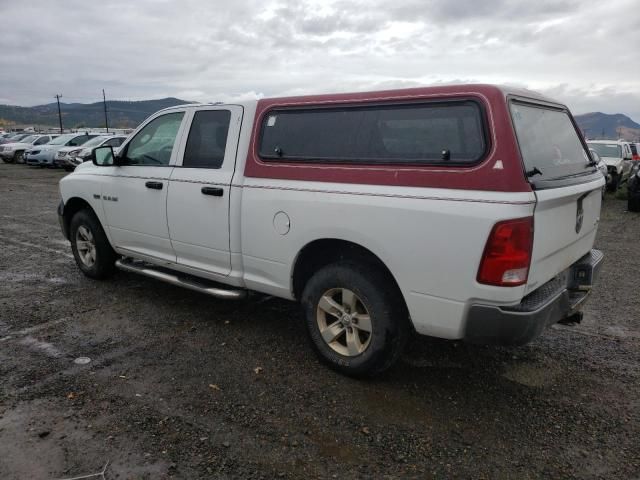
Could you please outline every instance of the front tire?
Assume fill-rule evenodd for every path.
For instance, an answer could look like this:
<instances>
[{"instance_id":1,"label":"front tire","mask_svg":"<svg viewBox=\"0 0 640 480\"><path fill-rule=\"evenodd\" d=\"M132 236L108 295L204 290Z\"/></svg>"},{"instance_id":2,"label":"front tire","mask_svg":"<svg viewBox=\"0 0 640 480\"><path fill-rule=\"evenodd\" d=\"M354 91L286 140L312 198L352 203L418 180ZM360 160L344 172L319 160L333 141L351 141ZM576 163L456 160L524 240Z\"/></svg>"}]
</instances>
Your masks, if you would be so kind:
<instances>
[{"instance_id":1,"label":"front tire","mask_svg":"<svg viewBox=\"0 0 640 480\"><path fill-rule=\"evenodd\" d=\"M24 151L19 151L15 153L13 159L13 163L20 164L21 164L25 163L24 158Z\"/></svg>"},{"instance_id":2,"label":"front tire","mask_svg":"<svg viewBox=\"0 0 640 480\"><path fill-rule=\"evenodd\" d=\"M306 284L301 299L306 327L313 347L321 360L337 371L355 377L369 377L382 372L392 366L402 353L409 335L409 320L401 295L387 274L370 265L344 262L328 265L316 272Z\"/></svg>"},{"instance_id":3,"label":"front tire","mask_svg":"<svg viewBox=\"0 0 640 480\"><path fill-rule=\"evenodd\" d=\"M115 270L115 263L117 256L111 246L99 221L93 212L87 209L78 211L73 217L70 226L70 235L72 250L76 263L82 272L88 277L95 279L104 279L110 276Z\"/></svg>"}]
</instances>

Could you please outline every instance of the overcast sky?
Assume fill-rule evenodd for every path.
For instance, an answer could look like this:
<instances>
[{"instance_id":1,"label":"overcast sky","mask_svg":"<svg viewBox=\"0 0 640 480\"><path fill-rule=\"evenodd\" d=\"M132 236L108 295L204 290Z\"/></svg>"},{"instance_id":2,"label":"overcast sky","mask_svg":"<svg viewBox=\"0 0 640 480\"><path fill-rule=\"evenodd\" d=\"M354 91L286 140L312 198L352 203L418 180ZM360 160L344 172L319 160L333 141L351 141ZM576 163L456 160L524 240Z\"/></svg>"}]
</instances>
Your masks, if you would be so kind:
<instances>
[{"instance_id":1,"label":"overcast sky","mask_svg":"<svg viewBox=\"0 0 640 480\"><path fill-rule=\"evenodd\" d=\"M62 101L85 103L100 100L103 87L110 99L136 100L172 96L187 100L212 101L307 93L380 89L441 83L480 82L513 84L539 90L568 104L576 114L594 111L625 113L640 123L640 7L637 0L391 0L339 1L273 0L75 1L0 0L0 103L27 105L50 103L57 92L63 95Z\"/></svg>"}]
</instances>

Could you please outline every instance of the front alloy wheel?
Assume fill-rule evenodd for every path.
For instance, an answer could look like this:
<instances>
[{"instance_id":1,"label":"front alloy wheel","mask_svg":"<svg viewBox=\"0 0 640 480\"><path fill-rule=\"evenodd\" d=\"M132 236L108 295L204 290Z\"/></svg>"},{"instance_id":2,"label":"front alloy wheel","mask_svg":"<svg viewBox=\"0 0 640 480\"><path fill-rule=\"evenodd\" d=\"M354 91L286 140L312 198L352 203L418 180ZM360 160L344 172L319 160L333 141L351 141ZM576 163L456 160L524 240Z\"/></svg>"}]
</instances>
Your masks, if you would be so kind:
<instances>
[{"instance_id":1,"label":"front alloy wheel","mask_svg":"<svg viewBox=\"0 0 640 480\"><path fill-rule=\"evenodd\" d=\"M88 209L84 209L77 212L72 218L70 224L70 237L72 250L76 263L80 269L86 276L96 279L102 279L106 278L112 274L115 268L116 253L114 252L98 219L92 211Z\"/></svg>"},{"instance_id":2,"label":"front alloy wheel","mask_svg":"<svg viewBox=\"0 0 640 480\"><path fill-rule=\"evenodd\" d=\"M94 238L90 230L85 225L80 225L76 232L76 245L79 257L81 261L86 267L90 268L94 266L96 259L96 247Z\"/></svg>"}]
</instances>

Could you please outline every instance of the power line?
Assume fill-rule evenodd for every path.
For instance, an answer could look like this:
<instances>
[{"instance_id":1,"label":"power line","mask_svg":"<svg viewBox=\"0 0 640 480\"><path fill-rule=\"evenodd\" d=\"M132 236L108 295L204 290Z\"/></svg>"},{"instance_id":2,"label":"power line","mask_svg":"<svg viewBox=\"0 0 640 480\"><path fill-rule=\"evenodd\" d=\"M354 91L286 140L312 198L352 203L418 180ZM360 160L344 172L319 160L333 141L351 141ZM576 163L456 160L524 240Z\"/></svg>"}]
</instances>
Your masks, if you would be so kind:
<instances>
[{"instance_id":1,"label":"power line","mask_svg":"<svg viewBox=\"0 0 640 480\"><path fill-rule=\"evenodd\" d=\"M59 122L60 134L63 134L63 128L61 112L60 107L60 98L63 96L59 94L56 94L55 97L57 101L58 114L59 118Z\"/></svg>"}]
</instances>

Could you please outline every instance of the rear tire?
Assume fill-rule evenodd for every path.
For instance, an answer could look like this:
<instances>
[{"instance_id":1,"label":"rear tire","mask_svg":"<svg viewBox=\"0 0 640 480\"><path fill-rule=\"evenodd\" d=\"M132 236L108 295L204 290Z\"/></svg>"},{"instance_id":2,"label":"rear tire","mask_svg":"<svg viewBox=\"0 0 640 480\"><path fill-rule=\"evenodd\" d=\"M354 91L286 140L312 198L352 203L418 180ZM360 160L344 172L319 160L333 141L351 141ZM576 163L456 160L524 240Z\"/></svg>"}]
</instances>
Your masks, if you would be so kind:
<instances>
[{"instance_id":1,"label":"rear tire","mask_svg":"<svg viewBox=\"0 0 640 480\"><path fill-rule=\"evenodd\" d=\"M25 163L24 158L24 151L19 151L15 153L13 159L13 163L20 164L21 164Z\"/></svg>"},{"instance_id":2,"label":"rear tire","mask_svg":"<svg viewBox=\"0 0 640 480\"><path fill-rule=\"evenodd\" d=\"M117 256L112 248L98 219L94 213L88 209L78 211L73 217L70 226L70 237L72 250L76 263L82 272L88 277L95 279L104 279L112 275L115 269L115 263Z\"/></svg>"},{"instance_id":3,"label":"rear tire","mask_svg":"<svg viewBox=\"0 0 640 480\"><path fill-rule=\"evenodd\" d=\"M341 262L326 266L317 271L306 284L301 300L304 317L311 344L321 360L337 371L353 377L369 377L380 373L392 366L404 350L410 331L408 315L400 293L385 273L371 265L348 262Z\"/></svg>"}]
</instances>

